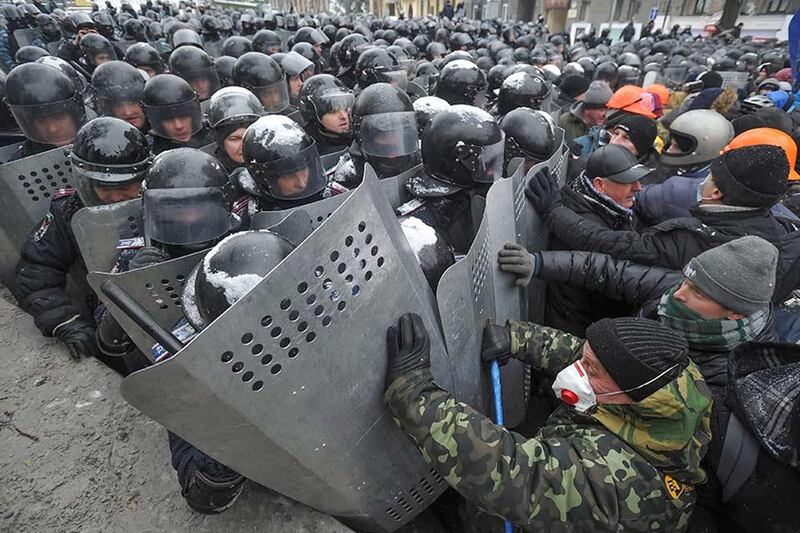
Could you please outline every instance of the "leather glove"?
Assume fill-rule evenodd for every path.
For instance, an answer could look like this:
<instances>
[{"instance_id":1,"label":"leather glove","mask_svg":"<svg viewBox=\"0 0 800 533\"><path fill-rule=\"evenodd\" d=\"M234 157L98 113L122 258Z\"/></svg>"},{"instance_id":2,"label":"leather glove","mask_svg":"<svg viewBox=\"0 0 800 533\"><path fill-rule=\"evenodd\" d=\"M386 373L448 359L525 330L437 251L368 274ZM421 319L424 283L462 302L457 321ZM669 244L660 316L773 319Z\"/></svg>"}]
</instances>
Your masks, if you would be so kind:
<instances>
[{"instance_id":1,"label":"leather glove","mask_svg":"<svg viewBox=\"0 0 800 533\"><path fill-rule=\"evenodd\" d=\"M148 246L139 250L130 262L129 269L133 270L149 266L167 261L171 259L167 253L158 248L152 246Z\"/></svg>"},{"instance_id":2,"label":"leather glove","mask_svg":"<svg viewBox=\"0 0 800 533\"><path fill-rule=\"evenodd\" d=\"M507 327L489 323L485 326L481 343L481 359L484 364L488 364L497 359L501 366L507 363L510 357L511 343L510 332Z\"/></svg>"},{"instance_id":3,"label":"leather glove","mask_svg":"<svg viewBox=\"0 0 800 533\"><path fill-rule=\"evenodd\" d=\"M499 267L501 271L507 272L515 274L517 278L516 285L520 287L527 287L531 280L538 272L541 257L539 253L530 254L525 248L514 242L506 242L503 249L498 252L498 257Z\"/></svg>"},{"instance_id":4,"label":"leather glove","mask_svg":"<svg viewBox=\"0 0 800 533\"><path fill-rule=\"evenodd\" d=\"M78 318L70 322L60 325L55 328L55 334L59 340L63 342L67 347L72 358L77 361L84 357L90 357L98 355L98 350L95 339L95 330L93 325L88 321L82 318Z\"/></svg>"},{"instance_id":5,"label":"leather glove","mask_svg":"<svg viewBox=\"0 0 800 533\"><path fill-rule=\"evenodd\" d=\"M561 199L559 187L554 177L552 177L548 168L544 168L531 177L525 189L525 193L537 212L542 218L556 207L561 204Z\"/></svg>"},{"instance_id":6,"label":"leather glove","mask_svg":"<svg viewBox=\"0 0 800 533\"><path fill-rule=\"evenodd\" d=\"M400 317L398 327L389 327L387 333L388 359L387 386L400 376L412 371L430 367L430 339L420 316L414 313L407 313Z\"/></svg>"}]
</instances>

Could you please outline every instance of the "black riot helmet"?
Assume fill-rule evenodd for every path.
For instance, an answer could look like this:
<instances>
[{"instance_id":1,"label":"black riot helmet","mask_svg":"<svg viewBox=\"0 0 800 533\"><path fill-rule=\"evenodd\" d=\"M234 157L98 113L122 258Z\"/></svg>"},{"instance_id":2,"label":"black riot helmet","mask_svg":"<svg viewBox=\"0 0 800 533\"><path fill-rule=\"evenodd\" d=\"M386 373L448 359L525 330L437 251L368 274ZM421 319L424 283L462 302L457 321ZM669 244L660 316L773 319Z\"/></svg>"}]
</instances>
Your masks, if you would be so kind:
<instances>
[{"instance_id":1,"label":"black riot helmet","mask_svg":"<svg viewBox=\"0 0 800 533\"><path fill-rule=\"evenodd\" d=\"M105 62L118 59L116 53L114 46L102 35L95 33L86 33L80 40L79 46L87 65L92 69Z\"/></svg>"},{"instance_id":2,"label":"black riot helmet","mask_svg":"<svg viewBox=\"0 0 800 533\"><path fill-rule=\"evenodd\" d=\"M502 116L514 109L521 107L528 107L534 109L541 109L543 103L550 93L550 84L540 76L534 76L526 72L516 72L507 77L503 82L499 90L497 102L497 111Z\"/></svg>"},{"instance_id":3,"label":"black riot helmet","mask_svg":"<svg viewBox=\"0 0 800 533\"><path fill-rule=\"evenodd\" d=\"M37 46L26 45L19 48L15 54L14 59L17 64L32 63L43 57L50 56L49 52Z\"/></svg>"},{"instance_id":4,"label":"black riot helmet","mask_svg":"<svg viewBox=\"0 0 800 533\"><path fill-rule=\"evenodd\" d=\"M426 96L416 99L413 103L413 107L415 112L417 123L418 133L421 139L424 130L433 118L440 112L451 107L447 102L435 96Z\"/></svg>"},{"instance_id":5,"label":"black riot helmet","mask_svg":"<svg viewBox=\"0 0 800 533\"><path fill-rule=\"evenodd\" d=\"M170 71L186 80L196 92L199 101L207 100L221 85L214 65L214 61L203 49L192 46L182 46L171 53L169 60Z\"/></svg>"},{"instance_id":6,"label":"black riot helmet","mask_svg":"<svg viewBox=\"0 0 800 533\"><path fill-rule=\"evenodd\" d=\"M61 37L61 32L55 18L50 15L44 14L39 14L36 19L36 23L37 27L44 37L46 41L51 42L58 41Z\"/></svg>"},{"instance_id":7,"label":"black riot helmet","mask_svg":"<svg viewBox=\"0 0 800 533\"><path fill-rule=\"evenodd\" d=\"M221 86L225 87L233 85L233 68L237 59L230 56L220 56L215 59L214 64Z\"/></svg>"},{"instance_id":8,"label":"black riot helmet","mask_svg":"<svg viewBox=\"0 0 800 533\"><path fill-rule=\"evenodd\" d=\"M101 190L117 189L136 184L140 186L146 175L152 159L146 137L140 130L125 121L111 117L99 117L88 122L78 131L69 154L75 186L84 205L91 206L109 203L109 197Z\"/></svg>"},{"instance_id":9,"label":"black riot helmet","mask_svg":"<svg viewBox=\"0 0 800 533\"><path fill-rule=\"evenodd\" d=\"M618 66L609 60L598 65L594 71L594 79L597 80L606 82L613 91L616 86L618 81Z\"/></svg>"},{"instance_id":10,"label":"black riot helmet","mask_svg":"<svg viewBox=\"0 0 800 533\"><path fill-rule=\"evenodd\" d=\"M338 61L341 69L345 70L355 66L360 54L368 44L367 39L362 35L358 33L354 33L343 38L338 48L337 55Z\"/></svg>"},{"instance_id":11,"label":"black riot helmet","mask_svg":"<svg viewBox=\"0 0 800 533\"><path fill-rule=\"evenodd\" d=\"M6 21L9 32L13 32L14 30L24 28L26 25L23 14L17 6L9 3L3 3L0 13Z\"/></svg>"},{"instance_id":12,"label":"black riot helmet","mask_svg":"<svg viewBox=\"0 0 800 533\"><path fill-rule=\"evenodd\" d=\"M436 115L424 132L422 142L422 155L426 173L421 179L409 184L410 192L415 196L446 196L459 191L490 183L502 178L504 161L504 134L497 122L486 112L474 106L456 105Z\"/></svg>"},{"instance_id":13,"label":"black riot helmet","mask_svg":"<svg viewBox=\"0 0 800 533\"><path fill-rule=\"evenodd\" d=\"M280 36L274 31L265 29L261 29L255 34L252 41L252 47L254 51L260 52L269 55L282 51L282 42Z\"/></svg>"},{"instance_id":14,"label":"black riot helmet","mask_svg":"<svg viewBox=\"0 0 800 533\"><path fill-rule=\"evenodd\" d=\"M85 111L81 95L71 78L57 68L39 63L29 63L15 67L7 76L5 86L5 101L23 132L29 140L46 145L63 146L71 143L85 119Z\"/></svg>"},{"instance_id":15,"label":"black riot helmet","mask_svg":"<svg viewBox=\"0 0 800 533\"><path fill-rule=\"evenodd\" d=\"M104 115L116 117L127 121L136 127L142 129L145 125L145 117L140 105L144 95L145 80L142 72L131 65L122 61L112 61L101 65L93 73L91 82L97 110Z\"/></svg>"},{"instance_id":16,"label":"black riot helmet","mask_svg":"<svg viewBox=\"0 0 800 533\"><path fill-rule=\"evenodd\" d=\"M82 95L86 94L87 88L86 80L83 75L79 73L71 64L61 58L54 56L43 56L36 60L36 63L42 64L57 68L67 75L73 82L78 92Z\"/></svg>"},{"instance_id":17,"label":"black riot helmet","mask_svg":"<svg viewBox=\"0 0 800 533\"><path fill-rule=\"evenodd\" d=\"M130 19L124 23L123 28L125 38L141 42L147 42L147 32L144 23L136 19Z\"/></svg>"},{"instance_id":18,"label":"black riot helmet","mask_svg":"<svg viewBox=\"0 0 800 533\"><path fill-rule=\"evenodd\" d=\"M221 146L226 137L236 129L249 126L264 114L263 106L258 98L250 91L241 87L232 86L221 89L211 97L206 119L207 123L215 132L217 139L217 144Z\"/></svg>"},{"instance_id":19,"label":"black riot helmet","mask_svg":"<svg viewBox=\"0 0 800 533\"><path fill-rule=\"evenodd\" d=\"M621 87L627 85L639 85L639 81L641 74L639 68L635 66L623 65L618 68L618 86Z\"/></svg>"},{"instance_id":20,"label":"black riot helmet","mask_svg":"<svg viewBox=\"0 0 800 533\"><path fill-rule=\"evenodd\" d=\"M291 253L295 246L281 236L270 231L261 230L234 233L223 239L208 252L188 277L181 300L185 317L196 331L201 331L256 286L272 270Z\"/></svg>"},{"instance_id":21,"label":"black riot helmet","mask_svg":"<svg viewBox=\"0 0 800 533\"><path fill-rule=\"evenodd\" d=\"M108 39L113 39L115 32L115 23L113 18L108 12L96 12L91 15L96 29L99 34Z\"/></svg>"},{"instance_id":22,"label":"black riot helmet","mask_svg":"<svg viewBox=\"0 0 800 533\"><path fill-rule=\"evenodd\" d=\"M168 250L173 257L183 255L212 246L232 229L231 210L233 193L226 171L216 158L200 150L189 148L179 148L163 152L154 158L146 177L142 198L145 236L150 242Z\"/></svg>"},{"instance_id":23,"label":"black riot helmet","mask_svg":"<svg viewBox=\"0 0 800 533\"><path fill-rule=\"evenodd\" d=\"M421 61L417 63L414 72L413 83L421 87L430 95L435 91L436 84L440 76L439 68L437 68L431 63L427 61Z\"/></svg>"},{"instance_id":24,"label":"black riot helmet","mask_svg":"<svg viewBox=\"0 0 800 533\"><path fill-rule=\"evenodd\" d=\"M243 152L246 168L261 193L266 197L279 200L301 200L317 195L323 191L328 182L320 159L315 141L294 120L282 115L269 115L260 118L247 129L243 141Z\"/></svg>"},{"instance_id":25,"label":"black riot helmet","mask_svg":"<svg viewBox=\"0 0 800 533\"><path fill-rule=\"evenodd\" d=\"M175 140L181 142L188 142L194 134L202 129L202 115L195 92L186 80L172 74L159 74L146 82L144 90L143 105L146 114L154 134L160 137Z\"/></svg>"},{"instance_id":26,"label":"black riot helmet","mask_svg":"<svg viewBox=\"0 0 800 533\"><path fill-rule=\"evenodd\" d=\"M281 113L289 107L289 98L288 89L284 73L279 64L271 57L259 52L247 52L237 59L232 72L234 83L250 90L260 99L267 113Z\"/></svg>"},{"instance_id":27,"label":"black riot helmet","mask_svg":"<svg viewBox=\"0 0 800 533\"><path fill-rule=\"evenodd\" d=\"M79 31L85 29L95 29L95 24L91 17L86 12L76 11L74 12L70 12L65 20L69 20L69 26L72 30L73 35Z\"/></svg>"},{"instance_id":28,"label":"black riot helmet","mask_svg":"<svg viewBox=\"0 0 800 533\"><path fill-rule=\"evenodd\" d=\"M447 54L447 50L444 44L437 41L429 43L426 47L426 57L430 62L438 58L442 58Z\"/></svg>"},{"instance_id":29,"label":"black riot helmet","mask_svg":"<svg viewBox=\"0 0 800 533\"><path fill-rule=\"evenodd\" d=\"M225 39L225 40L222 44L221 55L226 55L238 58L239 57L248 52L252 51L252 42L245 37L241 36L232 36Z\"/></svg>"},{"instance_id":30,"label":"black riot helmet","mask_svg":"<svg viewBox=\"0 0 800 533\"><path fill-rule=\"evenodd\" d=\"M150 45L146 43L136 43L129 47L125 52L124 61L137 68L144 70L151 77L164 72L164 64L158 52Z\"/></svg>"},{"instance_id":31,"label":"black riot helmet","mask_svg":"<svg viewBox=\"0 0 800 533\"><path fill-rule=\"evenodd\" d=\"M485 74L472 62L464 60L450 61L442 70L436 88L436 95L452 105L460 104L473 105L480 107L485 103L486 92L488 85Z\"/></svg>"},{"instance_id":32,"label":"black riot helmet","mask_svg":"<svg viewBox=\"0 0 800 533\"><path fill-rule=\"evenodd\" d=\"M172 37L172 44L174 49L176 50L184 46L192 46L203 49L203 41L200 35L192 29L186 28L176 30Z\"/></svg>"},{"instance_id":33,"label":"black riot helmet","mask_svg":"<svg viewBox=\"0 0 800 533\"><path fill-rule=\"evenodd\" d=\"M351 92L345 88L339 79L329 74L318 74L306 80L301 88L299 98L300 110L305 121L317 123L321 131L325 131L329 135L335 135L345 139L350 138L351 120L351 115L355 99ZM347 129L341 131L333 131L326 126L323 119L326 115L332 113L337 115L330 120L337 121L337 125Z\"/></svg>"},{"instance_id":34,"label":"black riot helmet","mask_svg":"<svg viewBox=\"0 0 800 533\"><path fill-rule=\"evenodd\" d=\"M381 48L369 48L361 53L355 67L356 75L359 87L363 89L375 83L390 83L404 91L407 86L407 72L403 66L399 64L398 60L386 50Z\"/></svg>"},{"instance_id":35,"label":"black riot helmet","mask_svg":"<svg viewBox=\"0 0 800 533\"><path fill-rule=\"evenodd\" d=\"M525 107L519 107L507 113L500 121L500 126L505 134L505 161L506 167L512 158L524 158L530 164L526 166L526 171L535 164L549 159L558 148L556 141L556 126L551 116L544 112Z\"/></svg>"},{"instance_id":36,"label":"black riot helmet","mask_svg":"<svg viewBox=\"0 0 800 533\"><path fill-rule=\"evenodd\" d=\"M590 80L594 79L594 73L596 69L596 64L595 60L591 57L586 56L578 59L577 62L583 68L585 77Z\"/></svg>"},{"instance_id":37,"label":"black riot helmet","mask_svg":"<svg viewBox=\"0 0 800 533\"><path fill-rule=\"evenodd\" d=\"M378 83L368 87L361 92L356 100L353 110L354 135L358 142L361 156L373 166L380 177L389 177L397 175L419 163L420 159L416 117L412 103L406 93L387 83Z\"/></svg>"},{"instance_id":38,"label":"black riot helmet","mask_svg":"<svg viewBox=\"0 0 800 533\"><path fill-rule=\"evenodd\" d=\"M619 66L625 65L640 68L641 66L641 61L640 57L636 54L632 52L626 52L619 55L617 59L617 62Z\"/></svg>"},{"instance_id":39,"label":"black riot helmet","mask_svg":"<svg viewBox=\"0 0 800 533\"><path fill-rule=\"evenodd\" d=\"M295 43L305 42L310 44L313 46L320 46L329 42L329 38L320 29L309 27L303 27L297 31L294 37Z\"/></svg>"}]
</instances>

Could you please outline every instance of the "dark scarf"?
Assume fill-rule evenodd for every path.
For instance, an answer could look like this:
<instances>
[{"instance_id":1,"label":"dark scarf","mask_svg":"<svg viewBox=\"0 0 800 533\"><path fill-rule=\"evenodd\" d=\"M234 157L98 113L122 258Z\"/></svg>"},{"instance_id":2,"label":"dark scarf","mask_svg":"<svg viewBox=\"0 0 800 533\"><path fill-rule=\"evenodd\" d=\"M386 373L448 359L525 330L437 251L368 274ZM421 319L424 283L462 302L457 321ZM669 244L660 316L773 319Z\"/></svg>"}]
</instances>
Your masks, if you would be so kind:
<instances>
[{"instance_id":1,"label":"dark scarf","mask_svg":"<svg viewBox=\"0 0 800 533\"><path fill-rule=\"evenodd\" d=\"M611 221L612 229L619 229L631 223L633 214L632 210L623 207L619 205L607 196L599 192L594 188L586 174L582 173L571 185L573 191L579 194L600 212L606 215Z\"/></svg>"}]
</instances>

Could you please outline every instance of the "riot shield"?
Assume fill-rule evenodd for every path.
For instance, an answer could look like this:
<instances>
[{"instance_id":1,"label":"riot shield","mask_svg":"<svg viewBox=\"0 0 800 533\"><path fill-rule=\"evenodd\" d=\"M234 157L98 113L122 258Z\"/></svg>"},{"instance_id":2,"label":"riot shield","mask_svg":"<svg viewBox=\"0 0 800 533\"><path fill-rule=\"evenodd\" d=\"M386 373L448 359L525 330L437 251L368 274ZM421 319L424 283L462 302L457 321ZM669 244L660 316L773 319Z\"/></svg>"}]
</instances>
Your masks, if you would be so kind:
<instances>
[{"instance_id":1,"label":"riot shield","mask_svg":"<svg viewBox=\"0 0 800 533\"><path fill-rule=\"evenodd\" d=\"M347 199L350 192L346 192L313 203L286 210L276 211L260 211L251 216L251 229L266 229L278 223L294 210L302 210L307 213L314 229L319 226ZM422 171L423 165L419 165L397 176L380 180L379 187L393 208L397 208L409 198L404 186L408 178ZM365 180L367 175L378 179L373 168L367 163L364 170Z\"/></svg>"},{"instance_id":2,"label":"riot shield","mask_svg":"<svg viewBox=\"0 0 800 533\"><path fill-rule=\"evenodd\" d=\"M644 74L642 83L642 87L647 87L650 85L655 84L660 82L661 77L660 73L655 71L651 71ZM666 104L666 102L662 102L662 105Z\"/></svg>"},{"instance_id":3,"label":"riot shield","mask_svg":"<svg viewBox=\"0 0 800 533\"><path fill-rule=\"evenodd\" d=\"M680 87L686 82L688 74L688 68L684 66L679 66L675 67L665 67L663 75L667 85L674 89Z\"/></svg>"},{"instance_id":4,"label":"riot shield","mask_svg":"<svg viewBox=\"0 0 800 533\"><path fill-rule=\"evenodd\" d=\"M718 71L718 73L722 78L722 88L725 89L731 87L737 90L743 89L747 89L749 82L749 72L729 71Z\"/></svg>"},{"instance_id":5,"label":"riot shield","mask_svg":"<svg viewBox=\"0 0 800 533\"><path fill-rule=\"evenodd\" d=\"M419 98L429 96L427 92L424 88L417 84L412 81L407 84L406 92L411 100L414 101Z\"/></svg>"},{"instance_id":6,"label":"riot shield","mask_svg":"<svg viewBox=\"0 0 800 533\"><path fill-rule=\"evenodd\" d=\"M289 39L293 36L295 32L283 29L277 29L273 31L275 31L279 36L281 40L281 51L289 51L288 44Z\"/></svg>"},{"instance_id":7,"label":"riot shield","mask_svg":"<svg viewBox=\"0 0 800 533\"><path fill-rule=\"evenodd\" d=\"M63 147L4 164L0 168L0 209L4 215L0 219L0 280L16 295L15 267L19 259L22 246L29 235L47 214L53 193L58 189L68 187L72 174L70 164Z\"/></svg>"},{"instance_id":8,"label":"riot shield","mask_svg":"<svg viewBox=\"0 0 800 533\"><path fill-rule=\"evenodd\" d=\"M78 211L72 218L71 225L84 262L89 272L97 271L106 272L111 271L119 254L118 244L121 239L128 239L143 236L142 213L142 207L141 200L135 199L114 204L98 206L86 207Z\"/></svg>"},{"instance_id":9,"label":"riot shield","mask_svg":"<svg viewBox=\"0 0 800 533\"><path fill-rule=\"evenodd\" d=\"M36 46L32 43L37 39L38 35L37 31L31 28L21 28L14 31L13 35L17 43L20 48L24 46Z\"/></svg>"},{"instance_id":10,"label":"riot shield","mask_svg":"<svg viewBox=\"0 0 800 533\"><path fill-rule=\"evenodd\" d=\"M61 46L61 41L53 41L51 42L47 42L46 46L49 53L54 56L57 56L59 50Z\"/></svg>"},{"instance_id":11,"label":"riot shield","mask_svg":"<svg viewBox=\"0 0 800 533\"><path fill-rule=\"evenodd\" d=\"M344 203L270 274L174 356L124 379L121 393L135 407L214 458L252 480L335 517L361 531L394 531L427 507L445 489L445 483L393 423L382 402L386 371L386 331L405 311L420 313L430 334L432 370L439 384L452 390L451 362L447 358L427 283L376 180L368 175L361 186L350 194ZM159 284L160 272L153 271L149 283Z\"/></svg>"},{"instance_id":12,"label":"riot shield","mask_svg":"<svg viewBox=\"0 0 800 533\"><path fill-rule=\"evenodd\" d=\"M341 157L347 153L346 147L345 149L327 154L323 155L320 157L322 165L325 170L326 174L332 175L336 168L338 164Z\"/></svg>"},{"instance_id":13,"label":"riot shield","mask_svg":"<svg viewBox=\"0 0 800 533\"><path fill-rule=\"evenodd\" d=\"M24 139L23 141L16 142L2 147L0 147L0 165L1 165L7 162L14 156L24 143Z\"/></svg>"}]
</instances>

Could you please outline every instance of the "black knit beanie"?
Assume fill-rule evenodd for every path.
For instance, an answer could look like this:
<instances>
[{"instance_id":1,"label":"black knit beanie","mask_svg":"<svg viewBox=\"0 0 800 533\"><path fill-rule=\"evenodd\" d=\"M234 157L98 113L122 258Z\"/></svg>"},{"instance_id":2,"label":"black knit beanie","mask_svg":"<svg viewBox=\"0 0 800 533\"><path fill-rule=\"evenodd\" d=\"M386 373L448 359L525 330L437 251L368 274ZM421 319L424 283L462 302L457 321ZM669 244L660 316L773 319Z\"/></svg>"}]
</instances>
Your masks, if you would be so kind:
<instances>
[{"instance_id":1,"label":"black knit beanie","mask_svg":"<svg viewBox=\"0 0 800 533\"><path fill-rule=\"evenodd\" d=\"M787 113L775 108L765 108L751 114L741 116L731 121L734 129L735 136L751 129L762 128L772 128L791 134L793 130L793 124L792 120Z\"/></svg>"},{"instance_id":2,"label":"black knit beanie","mask_svg":"<svg viewBox=\"0 0 800 533\"><path fill-rule=\"evenodd\" d=\"M634 401L640 402L675 379L688 365L688 344L681 335L655 321L641 318L622 317L612 319L606 318L592 324L586 329L586 339L599 361L621 389Z\"/></svg>"},{"instance_id":3,"label":"black knit beanie","mask_svg":"<svg viewBox=\"0 0 800 533\"><path fill-rule=\"evenodd\" d=\"M575 98L586 92L590 83L583 75L573 75L565 76L561 82L560 90L569 96Z\"/></svg>"},{"instance_id":4,"label":"black knit beanie","mask_svg":"<svg viewBox=\"0 0 800 533\"><path fill-rule=\"evenodd\" d=\"M614 121L614 126L625 131L638 152L640 156L649 153L653 148L653 144L657 135L657 127L655 121L642 115L627 113L623 113L621 117Z\"/></svg>"},{"instance_id":5,"label":"black knit beanie","mask_svg":"<svg viewBox=\"0 0 800 533\"><path fill-rule=\"evenodd\" d=\"M716 185L724 195L723 204L746 207L771 207L788 191L789 185L788 180L789 166L785 152L781 148L771 145L752 145L730 150L716 159L711 166L711 174Z\"/></svg>"}]
</instances>

